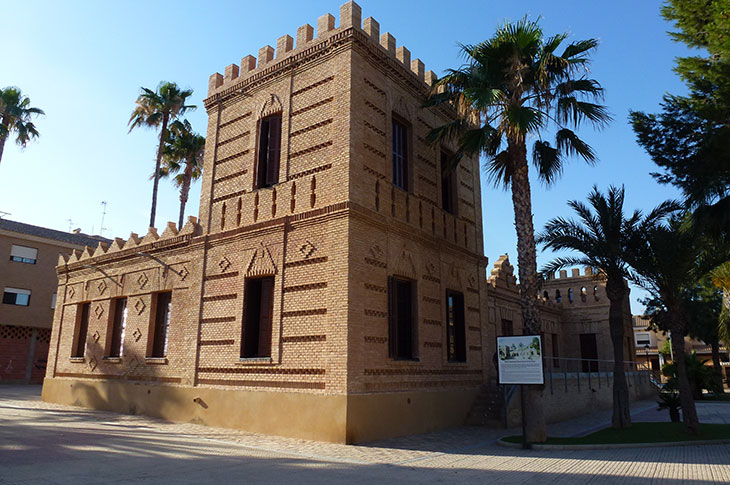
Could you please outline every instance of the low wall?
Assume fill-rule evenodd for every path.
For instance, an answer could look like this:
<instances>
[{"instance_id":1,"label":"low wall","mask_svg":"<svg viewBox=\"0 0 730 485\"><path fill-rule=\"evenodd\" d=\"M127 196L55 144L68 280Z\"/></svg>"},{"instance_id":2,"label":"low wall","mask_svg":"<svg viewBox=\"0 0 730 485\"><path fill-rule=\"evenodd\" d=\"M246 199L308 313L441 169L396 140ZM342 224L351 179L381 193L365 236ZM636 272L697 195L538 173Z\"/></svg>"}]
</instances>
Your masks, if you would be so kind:
<instances>
[{"instance_id":1,"label":"low wall","mask_svg":"<svg viewBox=\"0 0 730 485\"><path fill-rule=\"evenodd\" d=\"M581 373L579 379L574 372L567 375L567 383L565 374L553 373L551 387L550 376L546 375L543 397L545 417L547 422L560 421L603 409L610 409L613 405L613 373L602 372L590 374ZM627 373L630 401L650 399L656 395L656 391L648 379L645 373L632 373ZM520 396L518 391L510 402L508 408L508 426L521 426L521 419Z\"/></svg>"}]
</instances>

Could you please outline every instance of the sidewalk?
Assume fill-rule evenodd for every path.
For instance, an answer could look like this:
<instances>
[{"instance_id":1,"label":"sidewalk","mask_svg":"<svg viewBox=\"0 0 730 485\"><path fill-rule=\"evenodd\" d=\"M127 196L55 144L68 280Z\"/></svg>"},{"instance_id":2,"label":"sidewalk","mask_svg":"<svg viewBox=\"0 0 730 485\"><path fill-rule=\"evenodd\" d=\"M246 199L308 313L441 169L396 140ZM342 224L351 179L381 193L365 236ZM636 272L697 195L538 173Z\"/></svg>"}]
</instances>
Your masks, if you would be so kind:
<instances>
[{"instance_id":1,"label":"sidewalk","mask_svg":"<svg viewBox=\"0 0 730 485\"><path fill-rule=\"evenodd\" d=\"M637 483L660 480L669 483L690 480L707 483L730 482L730 445L691 446L687 447L536 452L503 448L495 445L496 438L519 431L466 427L351 446L275 437L185 423L172 423L140 416L129 416L45 403L39 401L40 388L0 386L0 483L115 483L132 481L144 483L281 482L304 483L341 482L345 483L400 482L406 483L445 482L483 483L489 481L516 483L553 481L582 483L621 480ZM549 425L549 434L556 436L573 436L610 423L611 410ZM701 403L698 409L701 418L730 420L730 403ZM651 400L633 405L635 421L645 415L662 417Z\"/></svg>"}]
</instances>

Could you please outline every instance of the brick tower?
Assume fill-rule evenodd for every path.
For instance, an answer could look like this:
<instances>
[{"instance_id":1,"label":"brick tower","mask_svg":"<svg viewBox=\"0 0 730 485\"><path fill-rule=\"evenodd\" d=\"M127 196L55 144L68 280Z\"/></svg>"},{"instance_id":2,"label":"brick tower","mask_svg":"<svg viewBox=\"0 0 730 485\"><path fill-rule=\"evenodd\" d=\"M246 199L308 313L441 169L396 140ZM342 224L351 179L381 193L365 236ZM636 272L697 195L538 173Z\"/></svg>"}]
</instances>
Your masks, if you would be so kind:
<instances>
[{"instance_id":1,"label":"brick tower","mask_svg":"<svg viewBox=\"0 0 730 485\"><path fill-rule=\"evenodd\" d=\"M478 159L464 158L455 170L444 174L441 163L454 147L427 145L428 131L456 116L448 108L421 108L435 76L388 32L381 35L374 19L361 20L361 7L350 1L341 7L338 26L332 14L319 17L316 32L310 24L268 46L211 76L205 106L209 117L199 217L180 229L170 223L161 236L153 229L141 240L136 235L59 261L59 304L55 316L44 399L284 435L340 442L356 442L462 424L480 386L493 371L490 352L495 329L485 322L487 310Z\"/></svg>"}]
</instances>

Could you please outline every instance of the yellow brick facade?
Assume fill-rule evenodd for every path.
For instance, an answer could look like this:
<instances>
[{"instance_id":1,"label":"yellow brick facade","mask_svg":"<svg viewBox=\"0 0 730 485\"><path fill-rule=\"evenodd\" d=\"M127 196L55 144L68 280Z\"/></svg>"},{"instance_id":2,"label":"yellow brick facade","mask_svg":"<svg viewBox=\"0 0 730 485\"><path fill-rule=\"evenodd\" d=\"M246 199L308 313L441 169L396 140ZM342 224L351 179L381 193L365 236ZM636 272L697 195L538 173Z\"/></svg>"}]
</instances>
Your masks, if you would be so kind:
<instances>
[{"instance_id":1,"label":"yellow brick facade","mask_svg":"<svg viewBox=\"0 0 730 485\"><path fill-rule=\"evenodd\" d=\"M159 237L154 229L140 240L136 235L59 261L59 304L56 308L44 399L291 436L349 442L423 431L462 423L480 386L495 375L491 360L496 332L488 307L478 159L465 157L456 170L458 217L441 209L440 149L425 142L428 131L455 116L446 109L420 108L435 75L379 27L371 17L362 22L360 6L350 1L341 7L338 26L330 14L298 29L295 39L284 35L276 43L211 76L205 104L209 118L199 215L178 231L171 223ZM241 359L245 279L273 275L274 293L270 359ZM417 283L417 360L395 360L388 357L388 276L405 277ZM279 181L269 188L255 188L259 120L273 113L282 113ZM451 363L446 356L446 289L464 294L467 362ZM149 359L154 293L172 289L172 311L166 358ZM409 126L409 187L406 191L392 185L391 119L395 114ZM114 297L128 297L128 317L121 359L104 358ZM82 302L90 302L91 315L85 356L70 359L79 308Z\"/></svg>"}]
</instances>

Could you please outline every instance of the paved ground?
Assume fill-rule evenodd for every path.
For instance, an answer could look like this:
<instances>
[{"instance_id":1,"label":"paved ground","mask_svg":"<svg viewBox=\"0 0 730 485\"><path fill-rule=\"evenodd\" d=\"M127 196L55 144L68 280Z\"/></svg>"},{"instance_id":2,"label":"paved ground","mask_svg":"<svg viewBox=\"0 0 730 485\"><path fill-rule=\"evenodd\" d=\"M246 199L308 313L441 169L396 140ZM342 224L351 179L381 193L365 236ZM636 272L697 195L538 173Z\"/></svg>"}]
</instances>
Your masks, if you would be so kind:
<instances>
[{"instance_id":1,"label":"paved ground","mask_svg":"<svg viewBox=\"0 0 730 485\"><path fill-rule=\"evenodd\" d=\"M540 483L550 482L601 483L730 483L730 445L718 445L610 450L544 451L517 450L496 446L494 441L506 431L475 428L459 428L441 432L382 441L360 446L347 446L267 436L188 424L171 423L138 416L128 416L44 403L39 400L40 387L2 386L0 390L0 484L101 483L271 483L320 483L324 482L357 483L387 482ZM551 425L548 434L567 436L583 434L608 423L609 412L599 412L589 416ZM730 403L703 403L697 407L704 422L730 422ZM634 421L667 419L666 411L659 414L650 400L634 404Z\"/></svg>"}]
</instances>

